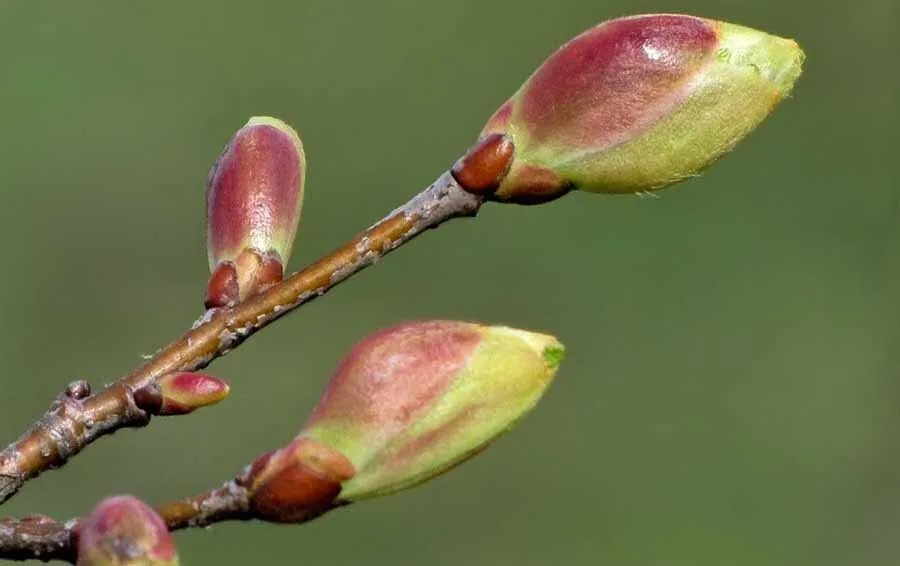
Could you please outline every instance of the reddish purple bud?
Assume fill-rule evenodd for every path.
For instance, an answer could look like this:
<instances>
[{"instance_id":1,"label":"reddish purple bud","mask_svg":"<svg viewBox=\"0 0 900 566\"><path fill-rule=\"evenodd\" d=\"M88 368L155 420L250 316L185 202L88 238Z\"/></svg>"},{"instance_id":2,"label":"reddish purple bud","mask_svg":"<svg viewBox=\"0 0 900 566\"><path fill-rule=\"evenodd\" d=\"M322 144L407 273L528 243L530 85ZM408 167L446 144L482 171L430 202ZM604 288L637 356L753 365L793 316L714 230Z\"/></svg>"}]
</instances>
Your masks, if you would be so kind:
<instances>
[{"instance_id":1,"label":"reddish purple bud","mask_svg":"<svg viewBox=\"0 0 900 566\"><path fill-rule=\"evenodd\" d=\"M510 428L534 407L554 377L564 349L552 336L507 328L449 321L407 323L377 332L356 345L337 369L321 399L299 436L287 447L258 459L248 473L253 509L270 520L300 520L342 504L389 493L411 487L436 476L475 455Z\"/></svg>"},{"instance_id":2,"label":"reddish purple bud","mask_svg":"<svg viewBox=\"0 0 900 566\"><path fill-rule=\"evenodd\" d=\"M205 374L192 372L179 372L165 375L157 381L161 392L162 402L158 415L181 415L189 413L199 408L218 403L223 400L229 395L230 387L225 381Z\"/></svg>"},{"instance_id":3,"label":"reddish purple bud","mask_svg":"<svg viewBox=\"0 0 900 566\"><path fill-rule=\"evenodd\" d=\"M498 134L506 135L515 149L509 173L497 184L494 199L522 203L546 202L574 188L594 192L623 193L656 190L694 175L730 149L759 124L790 91L801 71L803 53L795 42L736 25L683 15L659 14L623 18L605 22L571 40L548 58L514 95L487 121L481 139ZM453 170L458 180L469 171ZM463 160L479 149L478 143Z\"/></svg>"},{"instance_id":4,"label":"reddish purple bud","mask_svg":"<svg viewBox=\"0 0 900 566\"><path fill-rule=\"evenodd\" d=\"M335 499L341 490L342 482L352 477L356 473L352 463L339 452L328 446L307 438L297 438L282 449L263 455L251 464L247 477L243 480L249 487L251 494L250 504L255 517L269 521L285 523L305 521L324 512L335 506Z\"/></svg>"},{"instance_id":5,"label":"reddish purple bud","mask_svg":"<svg viewBox=\"0 0 900 566\"><path fill-rule=\"evenodd\" d=\"M151 507L131 496L117 496L104 499L78 528L77 566L178 566L178 559L172 538L163 520Z\"/></svg>"},{"instance_id":6,"label":"reddish purple bud","mask_svg":"<svg viewBox=\"0 0 900 566\"><path fill-rule=\"evenodd\" d=\"M234 135L211 170L208 181L207 199L208 213L208 256L212 274L207 290L206 305L211 308L239 302L280 280L294 241L301 212L306 165L302 143L296 132L290 126L275 118L254 117Z\"/></svg>"}]
</instances>

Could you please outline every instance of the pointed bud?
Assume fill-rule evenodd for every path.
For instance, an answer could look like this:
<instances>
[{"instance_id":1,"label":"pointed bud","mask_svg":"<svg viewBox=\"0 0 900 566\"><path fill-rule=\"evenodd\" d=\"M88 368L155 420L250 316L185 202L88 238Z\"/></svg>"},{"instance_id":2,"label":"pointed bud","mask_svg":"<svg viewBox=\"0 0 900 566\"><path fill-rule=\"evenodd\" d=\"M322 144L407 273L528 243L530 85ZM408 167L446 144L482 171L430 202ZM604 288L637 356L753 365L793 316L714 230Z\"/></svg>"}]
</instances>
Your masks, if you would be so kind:
<instances>
[{"instance_id":1,"label":"pointed bud","mask_svg":"<svg viewBox=\"0 0 900 566\"><path fill-rule=\"evenodd\" d=\"M308 516L297 510L314 509L320 512L335 505L391 493L426 481L477 454L534 407L554 377L564 349L554 337L514 329L448 321L434 321L404 324L377 332L356 345L334 374L320 402L297 438L287 447L258 459L249 472L252 508L270 520Z\"/></svg>"},{"instance_id":2,"label":"pointed bud","mask_svg":"<svg viewBox=\"0 0 900 566\"><path fill-rule=\"evenodd\" d=\"M234 135L211 170L208 180L207 200L208 214L208 256L212 273L207 290L206 305L210 308L238 302L281 280L292 248L301 212L306 165L302 143L296 131L282 121L268 117L254 117Z\"/></svg>"},{"instance_id":3,"label":"pointed bud","mask_svg":"<svg viewBox=\"0 0 900 566\"><path fill-rule=\"evenodd\" d=\"M492 193L495 200L529 204L549 201L572 189L608 193L631 193L656 190L693 176L728 151L759 124L791 90L800 73L804 55L795 42L741 26L683 15L664 14L629 17L608 21L576 37L547 59L514 95L488 121L478 141L452 169L458 181L473 192ZM497 183L467 186L470 178L488 178L484 171L509 170ZM511 156L491 149L499 146L498 137L513 148Z\"/></svg>"},{"instance_id":4,"label":"pointed bud","mask_svg":"<svg viewBox=\"0 0 900 566\"><path fill-rule=\"evenodd\" d=\"M77 566L177 566L178 560L172 538L164 522L156 512L140 500L130 496L109 497L100 503L78 529Z\"/></svg>"},{"instance_id":5,"label":"pointed bud","mask_svg":"<svg viewBox=\"0 0 900 566\"><path fill-rule=\"evenodd\" d=\"M226 398L230 392L230 387L225 381L208 375L192 372L181 372L166 375L159 379L158 384L161 392L162 402L158 411L158 415L181 415L189 413L199 408L218 403Z\"/></svg>"}]
</instances>

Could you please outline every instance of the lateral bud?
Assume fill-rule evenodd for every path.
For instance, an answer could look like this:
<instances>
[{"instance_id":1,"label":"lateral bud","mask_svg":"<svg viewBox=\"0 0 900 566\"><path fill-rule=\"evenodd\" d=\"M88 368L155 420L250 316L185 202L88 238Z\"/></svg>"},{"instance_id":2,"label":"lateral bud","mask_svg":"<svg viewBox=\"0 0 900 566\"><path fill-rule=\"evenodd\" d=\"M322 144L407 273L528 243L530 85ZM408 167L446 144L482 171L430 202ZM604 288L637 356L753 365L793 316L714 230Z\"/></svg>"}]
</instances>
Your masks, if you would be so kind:
<instances>
[{"instance_id":1,"label":"lateral bud","mask_svg":"<svg viewBox=\"0 0 900 566\"><path fill-rule=\"evenodd\" d=\"M215 377L200 373L192 372L179 372L166 375L157 381L161 392L162 400L158 414L163 416L187 414L197 409L218 403L225 399L230 393L230 388L227 382Z\"/></svg>"},{"instance_id":2,"label":"lateral bud","mask_svg":"<svg viewBox=\"0 0 900 566\"><path fill-rule=\"evenodd\" d=\"M605 193L633 193L657 190L694 176L723 155L761 123L790 92L801 72L804 55L796 42L737 25L678 14L651 14L608 20L574 38L549 57L514 94L489 119L472 149L452 169L462 188L484 195L486 183L469 183L468 178L481 179L484 144L502 134L514 150L508 169L487 194L493 200L523 204L548 202L572 190Z\"/></svg>"},{"instance_id":3,"label":"lateral bud","mask_svg":"<svg viewBox=\"0 0 900 566\"><path fill-rule=\"evenodd\" d=\"M294 129L280 120L268 117L254 117L232 137L209 174L207 192L208 232L208 255L211 272L205 299L206 308L220 307L238 303L281 280L293 245L302 208L306 163L302 142Z\"/></svg>"},{"instance_id":4,"label":"lateral bud","mask_svg":"<svg viewBox=\"0 0 900 566\"><path fill-rule=\"evenodd\" d=\"M150 507L135 497L124 495L104 499L78 528L77 560L76 566L177 566L179 562L171 535L161 517Z\"/></svg>"},{"instance_id":5,"label":"lateral bud","mask_svg":"<svg viewBox=\"0 0 900 566\"><path fill-rule=\"evenodd\" d=\"M248 469L241 483L249 487L251 508L258 517L271 521L290 522L305 520L335 507L409 488L435 477L479 453L533 409L553 379L565 349L553 336L507 328L452 321L428 321L403 324L376 332L356 345L335 371L313 413L296 438L284 448L258 458Z\"/></svg>"}]
</instances>

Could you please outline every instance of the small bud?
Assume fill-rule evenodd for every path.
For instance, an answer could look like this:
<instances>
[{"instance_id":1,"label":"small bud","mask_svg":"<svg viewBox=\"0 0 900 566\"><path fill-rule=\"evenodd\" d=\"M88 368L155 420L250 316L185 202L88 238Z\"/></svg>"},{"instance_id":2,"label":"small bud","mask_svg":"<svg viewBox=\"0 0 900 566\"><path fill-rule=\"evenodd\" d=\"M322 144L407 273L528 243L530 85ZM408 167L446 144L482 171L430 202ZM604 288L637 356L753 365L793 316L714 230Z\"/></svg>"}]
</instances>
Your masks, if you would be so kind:
<instances>
[{"instance_id":1,"label":"small bud","mask_svg":"<svg viewBox=\"0 0 900 566\"><path fill-rule=\"evenodd\" d=\"M69 383L65 391L65 395L70 398L77 400L83 400L90 396L91 392L91 388L88 382L84 380L77 380Z\"/></svg>"},{"instance_id":2,"label":"small bud","mask_svg":"<svg viewBox=\"0 0 900 566\"><path fill-rule=\"evenodd\" d=\"M138 388L132 392L132 397L136 407L150 415L159 415L163 402L163 398L161 389L157 383L151 383Z\"/></svg>"},{"instance_id":3,"label":"small bud","mask_svg":"<svg viewBox=\"0 0 900 566\"><path fill-rule=\"evenodd\" d=\"M205 374L189 372L167 374L159 379L158 383L162 396L162 403L159 409L158 415L181 415L189 413L199 408L218 403L223 400L229 395L230 387L225 381Z\"/></svg>"},{"instance_id":4,"label":"small bud","mask_svg":"<svg viewBox=\"0 0 900 566\"><path fill-rule=\"evenodd\" d=\"M789 93L800 74L804 55L795 42L741 26L683 15L661 14L629 17L605 22L571 40L545 61L512 98L503 104L487 123L474 147L454 166L453 173L464 188L483 194L484 187L467 187L467 177L482 178L471 172L470 160L484 170L484 140L502 133L515 148L509 171L493 188L493 199L526 204L550 201L572 189L606 193L631 193L656 190L696 175L753 130ZM507 157L499 154L493 167L498 168ZM473 161L473 152L483 157Z\"/></svg>"},{"instance_id":5,"label":"small bud","mask_svg":"<svg viewBox=\"0 0 900 566\"><path fill-rule=\"evenodd\" d=\"M207 202L208 212L208 256L212 275L207 289L206 304L208 308L223 306L241 301L281 279L292 248L301 212L306 165L302 143L296 131L282 121L267 117L254 117L233 136L213 167L208 178Z\"/></svg>"},{"instance_id":6,"label":"small bud","mask_svg":"<svg viewBox=\"0 0 900 566\"><path fill-rule=\"evenodd\" d=\"M117 496L104 499L78 528L77 566L177 566L178 559L172 538L164 522L156 512L140 500L130 496Z\"/></svg>"},{"instance_id":7,"label":"small bud","mask_svg":"<svg viewBox=\"0 0 900 566\"><path fill-rule=\"evenodd\" d=\"M337 369L319 403L297 439L284 448L257 460L248 473L252 509L269 520L292 520L309 516L302 511L312 509L317 513L334 506L394 492L426 481L477 454L534 407L554 377L564 349L554 337L525 331L460 322L434 321L404 324L377 332L356 345Z\"/></svg>"}]
</instances>

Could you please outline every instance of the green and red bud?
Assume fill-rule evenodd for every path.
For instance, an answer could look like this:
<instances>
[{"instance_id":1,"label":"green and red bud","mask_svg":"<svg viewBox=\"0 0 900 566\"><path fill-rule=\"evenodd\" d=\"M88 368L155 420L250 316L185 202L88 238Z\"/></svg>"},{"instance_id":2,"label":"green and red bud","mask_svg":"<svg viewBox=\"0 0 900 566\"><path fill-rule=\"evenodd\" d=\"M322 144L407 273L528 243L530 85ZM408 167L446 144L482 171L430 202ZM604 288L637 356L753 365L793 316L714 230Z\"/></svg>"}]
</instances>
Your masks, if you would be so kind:
<instances>
[{"instance_id":1,"label":"green and red bud","mask_svg":"<svg viewBox=\"0 0 900 566\"><path fill-rule=\"evenodd\" d=\"M200 373L192 372L179 372L165 375L158 380L162 400L158 414L163 416L170 415L183 415L200 408L218 403L226 398L230 392L229 384L221 379Z\"/></svg>"},{"instance_id":2,"label":"green and red bud","mask_svg":"<svg viewBox=\"0 0 900 566\"><path fill-rule=\"evenodd\" d=\"M741 26L683 15L661 14L621 18L605 22L574 38L549 57L509 100L502 105L488 121L475 145L453 168L454 177L468 190L488 195L495 200L529 204L549 201L573 189L607 193L630 193L657 190L697 174L729 150L759 124L788 95L801 72L804 55L795 42ZM495 171L505 171L497 181L490 182Z\"/></svg>"},{"instance_id":3,"label":"green and red bud","mask_svg":"<svg viewBox=\"0 0 900 566\"><path fill-rule=\"evenodd\" d=\"M306 164L302 143L296 131L282 121L268 117L254 117L233 136L213 167L208 178L207 202L208 214L208 258L212 273L207 290L206 305L210 308L239 302L281 280L294 242L302 206Z\"/></svg>"},{"instance_id":4,"label":"green and red bud","mask_svg":"<svg viewBox=\"0 0 900 566\"><path fill-rule=\"evenodd\" d=\"M177 566L178 559L172 537L160 516L146 504L131 496L117 496L104 499L79 526L77 532L77 566Z\"/></svg>"},{"instance_id":5,"label":"green and red bud","mask_svg":"<svg viewBox=\"0 0 900 566\"><path fill-rule=\"evenodd\" d=\"M564 350L554 337L520 330L449 321L433 321L403 324L377 332L356 345L334 373L320 401L298 437L285 448L263 456L251 466L245 479L251 491L251 506L258 515L272 521L297 521L340 505L394 492L427 481L478 453L506 431L535 406L554 377Z\"/></svg>"}]
</instances>

